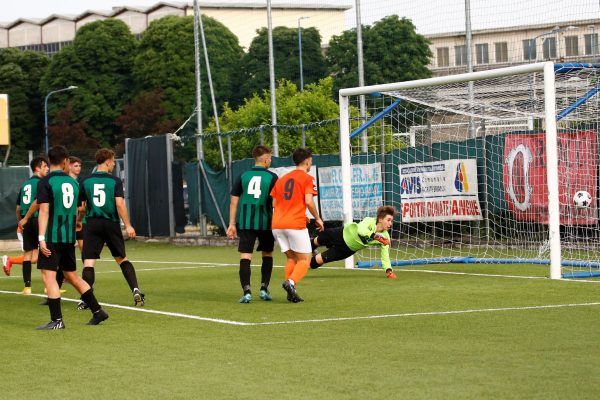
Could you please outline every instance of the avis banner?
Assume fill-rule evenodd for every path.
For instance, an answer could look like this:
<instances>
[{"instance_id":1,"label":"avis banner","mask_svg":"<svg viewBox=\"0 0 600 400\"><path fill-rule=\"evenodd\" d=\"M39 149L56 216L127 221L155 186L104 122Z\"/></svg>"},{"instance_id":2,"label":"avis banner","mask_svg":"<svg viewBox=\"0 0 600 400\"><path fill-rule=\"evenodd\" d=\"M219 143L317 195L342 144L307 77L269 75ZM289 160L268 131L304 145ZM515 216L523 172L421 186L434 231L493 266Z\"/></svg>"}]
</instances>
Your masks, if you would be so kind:
<instances>
[{"instance_id":1,"label":"avis banner","mask_svg":"<svg viewBox=\"0 0 600 400\"><path fill-rule=\"evenodd\" d=\"M353 219L358 220L368 216L374 216L378 207L383 204L383 189L380 163L374 163L363 165L352 165L352 197ZM323 221L343 221L342 192L342 171L340 166L324 167L318 169L319 183L319 191L322 214Z\"/></svg>"},{"instance_id":2,"label":"avis banner","mask_svg":"<svg viewBox=\"0 0 600 400\"><path fill-rule=\"evenodd\" d=\"M402 206L402 222L458 221L481 220L482 214L478 198L477 171L476 160L472 159L461 160L457 159L433 162L399 165L400 179L400 190Z\"/></svg>"},{"instance_id":3,"label":"avis banner","mask_svg":"<svg viewBox=\"0 0 600 400\"><path fill-rule=\"evenodd\" d=\"M534 134L507 134L505 138L503 176L504 190L509 209L517 220L548 224L548 195L545 138L545 133ZM595 224L598 220L598 211L596 206L596 193L598 158L596 133L591 131L558 133L558 163L560 222L565 225L578 225ZM576 207L573 198L577 191L586 191L592 195L592 205L588 207Z\"/></svg>"}]
</instances>

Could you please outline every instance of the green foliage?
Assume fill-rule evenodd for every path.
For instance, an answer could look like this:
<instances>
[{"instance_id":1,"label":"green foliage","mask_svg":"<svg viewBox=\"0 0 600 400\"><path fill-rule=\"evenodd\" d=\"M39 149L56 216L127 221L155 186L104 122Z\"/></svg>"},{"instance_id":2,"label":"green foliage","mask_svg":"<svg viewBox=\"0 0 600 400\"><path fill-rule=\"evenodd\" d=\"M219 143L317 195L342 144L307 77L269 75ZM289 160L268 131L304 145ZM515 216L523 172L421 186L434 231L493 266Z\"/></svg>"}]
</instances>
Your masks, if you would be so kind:
<instances>
[{"instance_id":1,"label":"green foliage","mask_svg":"<svg viewBox=\"0 0 600 400\"><path fill-rule=\"evenodd\" d=\"M243 57L242 68L243 78L241 88L241 94L243 98L248 98L269 88L268 43L268 35L266 27L257 31L257 36L253 39L247 54ZM278 80L284 79L293 82L299 87L300 83L298 30L296 28L276 27L273 30L273 48L275 68L275 74ZM320 32L314 28L302 28L303 79L305 84L314 83L328 75L327 66L322 53Z\"/></svg>"},{"instance_id":2,"label":"green foliage","mask_svg":"<svg viewBox=\"0 0 600 400\"><path fill-rule=\"evenodd\" d=\"M283 80L279 82L276 92L278 125L299 125L339 118L339 106L333 101L332 92L333 79L329 77L306 86L304 91L300 91L294 83ZM260 96L256 94L250 98L238 109L234 110L226 103L220 118L221 132L225 132L268 125L271 121L270 92L265 90ZM306 130L306 145L318 154L339 153L338 128L336 124ZM246 158L250 156L252 148L260 143L261 131L254 130L248 133L238 133L231 136L235 146L231 146L234 160ZM278 129L279 155L283 156L291 154L293 150L301 145L301 127L293 129ZM212 166L218 166L220 162L218 147L210 144L216 142L216 138L208 138L205 147L205 158ZM272 130L264 127L263 132L265 144L272 146ZM206 131L210 132L216 130L212 122Z\"/></svg>"},{"instance_id":3,"label":"green foliage","mask_svg":"<svg viewBox=\"0 0 600 400\"><path fill-rule=\"evenodd\" d=\"M5 93L9 95L9 108L11 131L11 153L7 163L14 165L27 164L27 150L33 148L37 150L42 148L43 138L43 100L40 95L38 88L41 76L49 62L48 58L43 54L30 51L23 52L16 49L0 49L0 93Z\"/></svg>"},{"instance_id":4,"label":"green foliage","mask_svg":"<svg viewBox=\"0 0 600 400\"><path fill-rule=\"evenodd\" d=\"M426 38L416 32L416 28L410 19L404 18L400 19L395 14L384 18L373 25L363 27L363 44L365 84L369 85L426 78L432 76L427 66L432 55ZM327 58L332 74L335 78L334 87L335 94L341 88L358 86L358 70L356 48L356 29L352 29L334 37L330 40Z\"/></svg>"},{"instance_id":5,"label":"green foliage","mask_svg":"<svg viewBox=\"0 0 600 400\"><path fill-rule=\"evenodd\" d=\"M133 96L132 74L133 60L137 44L127 25L118 19L108 19L87 24L78 30L73 45L64 49L53 58L50 66L41 83L42 94L72 85L79 87L68 96L60 95L52 98L52 103L49 103L49 113L52 117L72 99L73 121L85 123L87 136L104 146L113 145L118 131L114 122L121 113L122 108Z\"/></svg>"}]
</instances>

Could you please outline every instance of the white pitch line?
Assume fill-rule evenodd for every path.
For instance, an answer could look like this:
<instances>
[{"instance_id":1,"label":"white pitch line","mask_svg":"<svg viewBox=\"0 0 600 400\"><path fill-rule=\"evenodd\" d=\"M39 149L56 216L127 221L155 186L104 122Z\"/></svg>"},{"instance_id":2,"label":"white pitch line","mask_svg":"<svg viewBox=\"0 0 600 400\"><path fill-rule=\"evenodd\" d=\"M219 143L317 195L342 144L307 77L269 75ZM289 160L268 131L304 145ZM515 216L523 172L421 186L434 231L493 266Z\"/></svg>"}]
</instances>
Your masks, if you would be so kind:
<instances>
[{"instance_id":1,"label":"white pitch line","mask_svg":"<svg viewBox=\"0 0 600 400\"><path fill-rule=\"evenodd\" d=\"M556 304L552 305L527 306L494 308L443 311L438 311L414 313L404 313L348 317L338 317L317 319L299 320L260 322L246 322L214 318L205 317L187 314L147 309L108 303L100 303L102 306L152 314L189 319L228 325L241 326L254 326L277 325L332 322L354 321L378 319L397 318L407 317L430 316L456 315L465 314L493 312L535 310L566 308L571 307L578 307L599 306L600 302L592 302L590 303ZM6 291L0 290L0 294L10 294L21 295L21 292ZM62 300L72 302L77 302L80 300L67 298L62 298ZM45 297L44 295L34 294L30 296Z\"/></svg>"}]
</instances>

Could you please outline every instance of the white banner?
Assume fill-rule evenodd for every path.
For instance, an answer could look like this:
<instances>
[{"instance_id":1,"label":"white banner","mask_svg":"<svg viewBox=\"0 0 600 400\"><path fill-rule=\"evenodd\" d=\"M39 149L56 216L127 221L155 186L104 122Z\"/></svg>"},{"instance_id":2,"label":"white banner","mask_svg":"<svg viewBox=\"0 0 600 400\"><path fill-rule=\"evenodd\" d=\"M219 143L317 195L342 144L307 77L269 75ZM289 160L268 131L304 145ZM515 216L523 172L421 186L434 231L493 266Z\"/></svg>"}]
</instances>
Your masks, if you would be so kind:
<instances>
[{"instance_id":1,"label":"white banner","mask_svg":"<svg viewBox=\"0 0 600 400\"><path fill-rule=\"evenodd\" d=\"M400 179L400 191L402 207L402 222L456 221L481 220L482 214L478 198L477 173L476 160L471 159L465 160L450 160L413 164L399 165Z\"/></svg>"},{"instance_id":2,"label":"white banner","mask_svg":"<svg viewBox=\"0 0 600 400\"><path fill-rule=\"evenodd\" d=\"M364 165L352 165L352 197L353 219L358 220L362 219L368 216L374 216L378 207L383 204L383 189L380 163L375 163ZM341 166L334 167L323 167L318 169L319 179L319 188L320 200L322 211L322 219L325 221L343 221L342 190Z\"/></svg>"},{"instance_id":3,"label":"white banner","mask_svg":"<svg viewBox=\"0 0 600 400\"><path fill-rule=\"evenodd\" d=\"M284 175L296 169L295 165L288 167L283 167L269 168L269 170L273 172L280 178ZM313 165L310 170L309 173L315 180L316 183L317 177L317 168ZM320 214L318 198L318 195L313 197L317 210ZM314 218L307 208L306 214L310 219L314 219Z\"/></svg>"}]
</instances>

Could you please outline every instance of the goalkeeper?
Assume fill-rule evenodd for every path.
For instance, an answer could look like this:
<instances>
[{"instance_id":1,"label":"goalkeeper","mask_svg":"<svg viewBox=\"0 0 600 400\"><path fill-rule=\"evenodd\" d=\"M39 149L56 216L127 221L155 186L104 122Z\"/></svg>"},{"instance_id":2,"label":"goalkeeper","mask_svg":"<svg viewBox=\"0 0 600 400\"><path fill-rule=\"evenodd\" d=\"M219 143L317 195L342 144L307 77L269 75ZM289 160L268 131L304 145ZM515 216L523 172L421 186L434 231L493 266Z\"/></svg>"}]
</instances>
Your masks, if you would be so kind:
<instances>
[{"instance_id":1,"label":"goalkeeper","mask_svg":"<svg viewBox=\"0 0 600 400\"><path fill-rule=\"evenodd\" d=\"M327 229L319 233L316 237L311 240L313 250L320 246L327 246L327 251L314 255L311 260L310 267L316 269L323 264L344 259L369 246L380 246L382 266L386 272L387 278L394 279L396 278L391 266L389 254L390 237L388 231L392 225L395 213L394 207L390 206L382 206L378 208L376 218L367 217L358 223L353 222L346 224L342 227Z\"/></svg>"}]
</instances>

